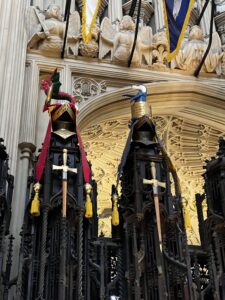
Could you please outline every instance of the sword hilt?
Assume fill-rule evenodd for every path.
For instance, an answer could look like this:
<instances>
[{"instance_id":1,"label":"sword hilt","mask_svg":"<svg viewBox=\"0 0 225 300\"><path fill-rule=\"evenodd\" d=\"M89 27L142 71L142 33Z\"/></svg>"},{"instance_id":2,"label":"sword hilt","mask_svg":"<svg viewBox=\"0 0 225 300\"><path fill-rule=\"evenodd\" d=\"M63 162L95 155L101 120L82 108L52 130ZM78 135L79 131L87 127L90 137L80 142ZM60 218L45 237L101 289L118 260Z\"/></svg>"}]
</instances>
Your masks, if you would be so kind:
<instances>
[{"instance_id":1,"label":"sword hilt","mask_svg":"<svg viewBox=\"0 0 225 300\"><path fill-rule=\"evenodd\" d=\"M151 174L153 179L156 179L156 169L155 162L151 162Z\"/></svg>"},{"instance_id":2,"label":"sword hilt","mask_svg":"<svg viewBox=\"0 0 225 300\"><path fill-rule=\"evenodd\" d=\"M66 166L67 166L67 156L68 150L67 149L63 149L63 165Z\"/></svg>"}]
</instances>

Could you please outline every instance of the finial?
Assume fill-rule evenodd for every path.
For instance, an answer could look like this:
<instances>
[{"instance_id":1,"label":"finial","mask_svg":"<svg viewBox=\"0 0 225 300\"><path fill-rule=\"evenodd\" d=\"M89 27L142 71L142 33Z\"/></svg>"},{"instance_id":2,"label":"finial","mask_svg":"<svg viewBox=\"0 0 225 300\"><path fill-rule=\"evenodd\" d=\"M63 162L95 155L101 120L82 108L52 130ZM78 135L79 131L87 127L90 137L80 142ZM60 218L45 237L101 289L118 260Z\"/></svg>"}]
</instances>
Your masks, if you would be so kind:
<instances>
[{"instance_id":1,"label":"finial","mask_svg":"<svg viewBox=\"0 0 225 300\"><path fill-rule=\"evenodd\" d=\"M133 84L132 89L138 90L138 92L135 96L131 96L131 100L130 98L131 104L132 120L135 120L140 118L144 116L144 115L151 116L150 109L150 108L147 102L147 90L145 86L143 85L134 85Z\"/></svg>"}]
</instances>

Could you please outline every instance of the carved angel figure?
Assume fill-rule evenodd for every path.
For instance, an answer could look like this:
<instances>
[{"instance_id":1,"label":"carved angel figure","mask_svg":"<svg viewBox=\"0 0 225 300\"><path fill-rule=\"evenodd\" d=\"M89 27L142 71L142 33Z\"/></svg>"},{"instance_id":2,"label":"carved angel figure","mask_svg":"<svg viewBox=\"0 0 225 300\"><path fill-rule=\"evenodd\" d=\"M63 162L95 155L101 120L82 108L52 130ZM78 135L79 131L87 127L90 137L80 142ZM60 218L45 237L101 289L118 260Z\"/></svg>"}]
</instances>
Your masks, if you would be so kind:
<instances>
[{"instance_id":1,"label":"carved angel figure","mask_svg":"<svg viewBox=\"0 0 225 300\"><path fill-rule=\"evenodd\" d=\"M28 50L37 50L45 55L52 56L57 56L60 54L63 44L63 36L64 38L66 24L63 22L61 13L59 5L51 4L45 13L38 8L34 7L30 7L27 20L28 22ZM78 41L80 37L80 18L79 13L75 11L70 15L67 39L66 54L78 55Z\"/></svg>"},{"instance_id":2,"label":"carved angel figure","mask_svg":"<svg viewBox=\"0 0 225 300\"><path fill-rule=\"evenodd\" d=\"M195 25L191 28L189 35L188 41L185 45L183 49L179 51L179 52L175 58L171 63L171 68L178 68L184 70L190 71L194 71L198 66L201 61L204 54L207 48L208 44L204 39L203 31L199 26ZM217 32L213 32L213 39L211 48L203 66L202 70L209 72L215 72L219 74L221 73L221 61L222 57L221 50L221 43L220 38Z\"/></svg>"},{"instance_id":3,"label":"carved angel figure","mask_svg":"<svg viewBox=\"0 0 225 300\"><path fill-rule=\"evenodd\" d=\"M99 50L99 58L102 59L111 51L111 60L112 60L118 63L127 63L129 59L131 52L133 44L135 32L135 25L131 17L126 14L122 19L119 25L118 29L111 24L110 20L106 16L103 20L101 26L101 30ZM152 42L152 30L150 26L145 26L139 31L133 56L132 63L134 65L141 65L143 61L148 65L152 64L152 51L153 47Z\"/></svg>"}]
</instances>

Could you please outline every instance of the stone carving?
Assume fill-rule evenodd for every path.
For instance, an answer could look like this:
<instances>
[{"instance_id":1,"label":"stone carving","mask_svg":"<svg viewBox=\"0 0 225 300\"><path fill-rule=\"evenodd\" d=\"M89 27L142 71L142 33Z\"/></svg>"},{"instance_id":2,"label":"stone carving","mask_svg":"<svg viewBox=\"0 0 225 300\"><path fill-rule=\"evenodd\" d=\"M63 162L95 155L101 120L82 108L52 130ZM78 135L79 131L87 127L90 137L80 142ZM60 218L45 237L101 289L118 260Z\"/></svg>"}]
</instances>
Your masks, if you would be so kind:
<instances>
[{"instance_id":1,"label":"stone carving","mask_svg":"<svg viewBox=\"0 0 225 300\"><path fill-rule=\"evenodd\" d=\"M220 36L223 47L224 47L225 43L225 0L222 7L223 8L222 11L218 12L216 16L214 18L217 29Z\"/></svg>"},{"instance_id":2,"label":"stone carving","mask_svg":"<svg viewBox=\"0 0 225 300\"><path fill-rule=\"evenodd\" d=\"M216 13L219 13L224 12L225 8L225 0L215 0L216 8Z\"/></svg>"},{"instance_id":3,"label":"stone carving","mask_svg":"<svg viewBox=\"0 0 225 300\"><path fill-rule=\"evenodd\" d=\"M87 100L91 97L93 97L101 94L102 93L106 92L106 87L107 89L106 82L107 81L104 81L98 82L93 79L87 78L78 77L80 78L73 78L72 89L73 87L73 94L74 96L78 96L79 100L77 101L80 103Z\"/></svg>"},{"instance_id":4,"label":"stone carving","mask_svg":"<svg viewBox=\"0 0 225 300\"><path fill-rule=\"evenodd\" d=\"M153 68L157 70L162 70L166 69L166 65L167 49L167 42L166 33L163 31L156 33L153 38L154 47L153 54L153 59L154 61Z\"/></svg>"},{"instance_id":5,"label":"stone carving","mask_svg":"<svg viewBox=\"0 0 225 300\"><path fill-rule=\"evenodd\" d=\"M79 51L80 49L80 54L83 56L95 58L98 57L98 51L99 47L98 44L98 40L100 29L98 25L96 24L95 24L91 32L92 32L92 38L89 42L85 43L82 41L80 42Z\"/></svg>"},{"instance_id":6,"label":"stone carving","mask_svg":"<svg viewBox=\"0 0 225 300\"><path fill-rule=\"evenodd\" d=\"M133 44L134 38L135 28L135 24L130 16L124 16L119 25L119 31L113 26L108 18L104 18L101 25L101 30L99 52L99 58L102 59L106 57L111 51L111 60L117 63L123 63L127 64L130 56ZM144 26L139 32L133 57L131 64L140 66L143 62L148 65L152 65L152 47L153 49L152 40L152 29L148 26Z\"/></svg>"},{"instance_id":7,"label":"stone carving","mask_svg":"<svg viewBox=\"0 0 225 300\"><path fill-rule=\"evenodd\" d=\"M151 2L153 1L145 0L141 0L142 3L141 4L140 19L145 25L148 24L151 18L154 13L154 9L152 4ZM128 15L133 1L129 0L124 3L123 6L124 15ZM137 2L135 9L133 18L135 19L137 18L138 4Z\"/></svg>"},{"instance_id":8,"label":"stone carving","mask_svg":"<svg viewBox=\"0 0 225 300\"><path fill-rule=\"evenodd\" d=\"M205 42L202 29L196 25L191 28L189 35L188 41L182 50L179 51L179 52L171 64L171 68L177 68L183 70L190 71L194 71L198 66L201 61L204 54L207 48L208 43ZM221 60L223 56L221 52L221 43L220 38L217 32L213 32L213 40L211 48L203 66L202 70L209 73L214 72L221 75Z\"/></svg>"},{"instance_id":9,"label":"stone carving","mask_svg":"<svg viewBox=\"0 0 225 300\"><path fill-rule=\"evenodd\" d=\"M59 56L63 45L63 36L64 38L66 24L63 22L62 17L59 6L53 4L49 6L46 12L42 11L38 8L34 7L30 7L27 18L28 36L28 50L37 50L43 54L49 56ZM80 17L78 12L74 11L70 16L70 20L68 30L67 41L66 54L78 55L78 43L80 36Z\"/></svg>"}]
</instances>

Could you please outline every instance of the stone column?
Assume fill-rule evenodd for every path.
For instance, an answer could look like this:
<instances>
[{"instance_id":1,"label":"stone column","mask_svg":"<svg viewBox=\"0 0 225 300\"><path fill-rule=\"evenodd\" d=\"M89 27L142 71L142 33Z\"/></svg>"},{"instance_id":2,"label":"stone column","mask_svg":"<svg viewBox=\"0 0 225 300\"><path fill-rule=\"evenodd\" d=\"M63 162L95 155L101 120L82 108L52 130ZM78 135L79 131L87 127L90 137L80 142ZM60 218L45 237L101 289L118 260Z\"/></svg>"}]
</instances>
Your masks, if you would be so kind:
<instances>
[{"instance_id":1,"label":"stone column","mask_svg":"<svg viewBox=\"0 0 225 300\"><path fill-rule=\"evenodd\" d=\"M155 0L153 1L154 5L155 14L155 20L156 32L162 31L165 26L164 21L164 13L163 0Z\"/></svg>"},{"instance_id":2,"label":"stone column","mask_svg":"<svg viewBox=\"0 0 225 300\"><path fill-rule=\"evenodd\" d=\"M27 182L29 173L30 165L30 161L35 150L36 122L36 115L38 98L39 86L39 70L35 62L31 61L26 63L25 81L24 88L22 108L21 115L20 132L19 139L19 161L17 167L15 182L14 199L12 206L11 233L15 238L14 242L13 265L12 275L16 277L18 270L18 261L20 245L21 237L20 239L20 234L24 218L24 213L26 208L26 204Z\"/></svg>"},{"instance_id":3,"label":"stone column","mask_svg":"<svg viewBox=\"0 0 225 300\"><path fill-rule=\"evenodd\" d=\"M121 21L123 15L122 10L122 0L109 0L108 7L109 19L110 17L111 22L115 22L117 20Z\"/></svg>"},{"instance_id":4,"label":"stone column","mask_svg":"<svg viewBox=\"0 0 225 300\"><path fill-rule=\"evenodd\" d=\"M21 114L23 85L25 70L26 49L27 39L25 29L25 15L28 5L28 1L20 0L12 0L10 1L1 1L0 20L0 68L0 100L0 135L5 141L9 158L10 173L15 175L17 155L18 149L19 129Z\"/></svg>"}]
</instances>

